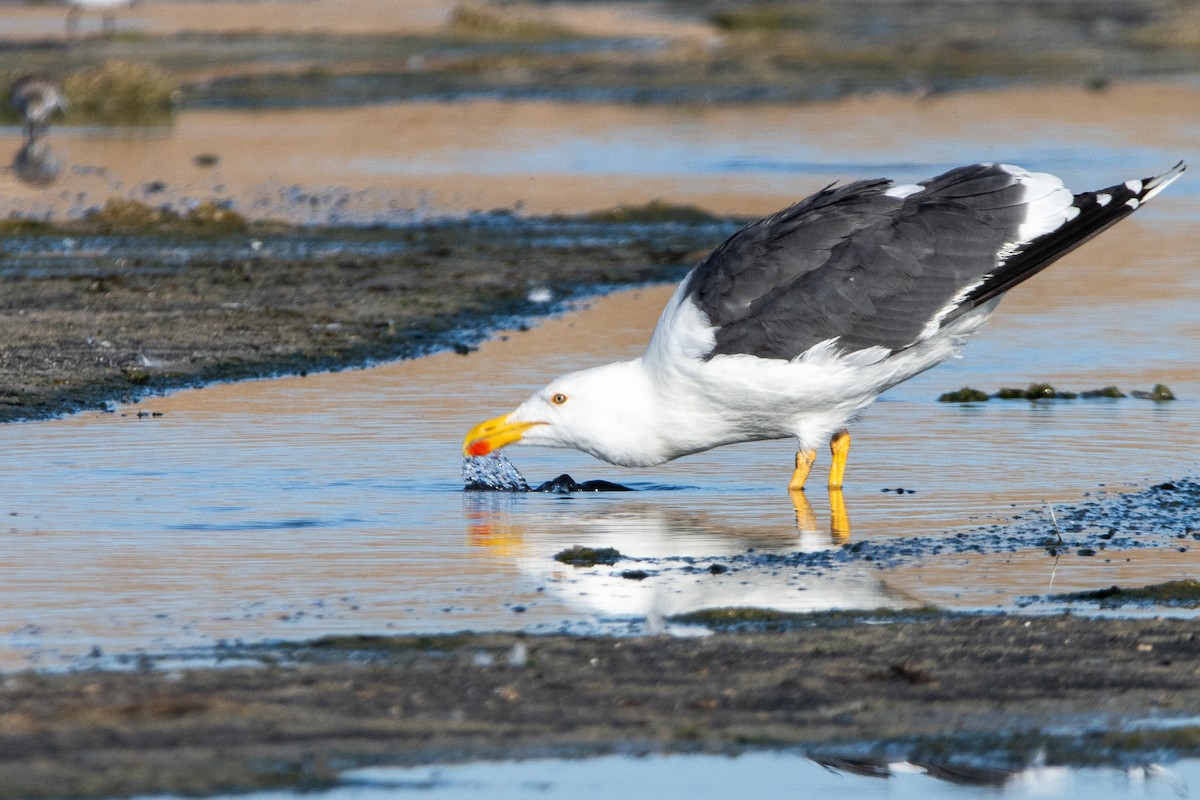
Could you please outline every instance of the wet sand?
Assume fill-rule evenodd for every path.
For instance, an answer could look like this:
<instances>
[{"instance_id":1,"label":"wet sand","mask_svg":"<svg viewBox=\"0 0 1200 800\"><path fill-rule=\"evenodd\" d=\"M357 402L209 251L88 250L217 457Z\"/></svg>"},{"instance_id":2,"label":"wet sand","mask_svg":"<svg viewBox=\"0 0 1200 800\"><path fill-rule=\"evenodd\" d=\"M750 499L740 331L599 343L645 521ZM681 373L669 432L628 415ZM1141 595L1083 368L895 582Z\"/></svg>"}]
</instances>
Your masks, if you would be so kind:
<instances>
[{"instance_id":1,"label":"wet sand","mask_svg":"<svg viewBox=\"0 0 1200 800\"><path fill-rule=\"evenodd\" d=\"M9 173L0 173L0 213L60 219L118 196L181 206L211 198L231 201L235 210L250 219L329 225L332 202L346 221L392 218L409 211L420 218L504 208L529 215L584 212L657 200L694 205L719 215L767 215L832 181L896 176L896 172L926 163L941 165L1012 159L1012 148L1045 130L1049 141L1067 141L1077 130L1093 150L1108 142L1137 141L1185 156L1198 146L1195 127L1200 91L1193 85L1128 83L1099 93L1067 88L1028 88L939 96L875 95L814 104L653 107L597 103L465 101L454 103L396 103L333 109L180 112L169 128L141 130L57 129L47 140L69 166L50 188L27 187ZM974 141L971 152L913 153L906 142L927 139L933 130L942 141ZM688 150L707 150L723 140L743 143L714 163L688 163ZM0 152L15 152L20 144L18 129L0 136ZM794 142L761 141L762 131L794 131ZM1084 149L1065 161L1102 161L1105 155ZM195 156L208 153L220 159L214 168L197 167ZM1069 183L1099 178L1091 171L1063 175ZM292 188L316 200L312 204L287 200ZM764 182L763 171L773 163L780 174Z\"/></svg>"}]
</instances>

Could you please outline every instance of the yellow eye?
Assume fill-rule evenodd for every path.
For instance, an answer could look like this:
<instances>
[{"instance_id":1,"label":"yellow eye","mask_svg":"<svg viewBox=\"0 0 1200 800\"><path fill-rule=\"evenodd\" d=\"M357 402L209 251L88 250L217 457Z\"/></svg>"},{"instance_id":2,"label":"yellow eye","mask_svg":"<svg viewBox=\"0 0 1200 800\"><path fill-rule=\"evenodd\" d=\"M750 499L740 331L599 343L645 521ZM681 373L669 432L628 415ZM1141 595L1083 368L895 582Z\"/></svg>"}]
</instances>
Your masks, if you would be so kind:
<instances>
[{"instance_id":1,"label":"yellow eye","mask_svg":"<svg viewBox=\"0 0 1200 800\"><path fill-rule=\"evenodd\" d=\"M565 394L559 393L555 393L551 398L551 402L556 405L561 405L566 403L568 398Z\"/></svg>"}]
</instances>

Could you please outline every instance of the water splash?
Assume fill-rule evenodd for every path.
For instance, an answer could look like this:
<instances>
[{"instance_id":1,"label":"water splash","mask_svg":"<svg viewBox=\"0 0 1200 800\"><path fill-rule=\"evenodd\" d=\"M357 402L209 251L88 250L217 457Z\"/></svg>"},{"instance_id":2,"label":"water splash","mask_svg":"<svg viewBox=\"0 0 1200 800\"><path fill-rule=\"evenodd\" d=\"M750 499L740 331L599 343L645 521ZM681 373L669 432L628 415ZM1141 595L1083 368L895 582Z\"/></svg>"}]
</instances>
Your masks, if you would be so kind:
<instances>
[{"instance_id":1,"label":"water splash","mask_svg":"<svg viewBox=\"0 0 1200 800\"><path fill-rule=\"evenodd\" d=\"M502 453L494 452L486 456L463 458L461 474L466 490L483 491L529 492L530 488L526 480L517 469Z\"/></svg>"}]
</instances>

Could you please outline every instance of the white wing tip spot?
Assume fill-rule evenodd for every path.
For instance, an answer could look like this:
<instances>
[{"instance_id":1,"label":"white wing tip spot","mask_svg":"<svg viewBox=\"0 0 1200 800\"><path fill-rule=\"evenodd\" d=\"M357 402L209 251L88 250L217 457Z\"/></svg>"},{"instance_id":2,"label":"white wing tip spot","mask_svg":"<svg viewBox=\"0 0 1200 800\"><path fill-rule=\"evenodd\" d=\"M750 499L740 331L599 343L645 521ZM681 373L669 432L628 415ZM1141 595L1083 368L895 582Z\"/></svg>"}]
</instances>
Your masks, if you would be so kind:
<instances>
[{"instance_id":1,"label":"white wing tip spot","mask_svg":"<svg viewBox=\"0 0 1200 800\"><path fill-rule=\"evenodd\" d=\"M1126 205L1133 209L1137 209L1140 205L1140 201L1136 198L1131 198L1126 201Z\"/></svg>"},{"instance_id":2,"label":"white wing tip spot","mask_svg":"<svg viewBox=\"0 0 1200 800\"><path fill-rule=\"evenodd\" d=\"M1112 200L1112 195L1107 193L1096 193L1096 202L1102 207L1106 207Z\"/></svg>"},{"instance_id":3,"label":"white wing tip spot","mask_svg":"<svg viewBox=\"0 0 1200 800\"><path fill-rule=\"evenodd\" d=\"M1129 180L1124 183L1125 187L1134 194L1138 194L1142 191L1143 185L1142 180Z\"/></svg>"},{"instance_id":4,"label":"white wing tip spot","mask_svg":"<svg viewBox=\"0 0 1200 800\"><path fill-rule=\"evenodd\" d=\"M888 197L899 199L903 199L913 194L923 191L925 187L917 184L904 184L902 185L895 185L885 191L883 194Z\"/></svg>"}]
</instances>

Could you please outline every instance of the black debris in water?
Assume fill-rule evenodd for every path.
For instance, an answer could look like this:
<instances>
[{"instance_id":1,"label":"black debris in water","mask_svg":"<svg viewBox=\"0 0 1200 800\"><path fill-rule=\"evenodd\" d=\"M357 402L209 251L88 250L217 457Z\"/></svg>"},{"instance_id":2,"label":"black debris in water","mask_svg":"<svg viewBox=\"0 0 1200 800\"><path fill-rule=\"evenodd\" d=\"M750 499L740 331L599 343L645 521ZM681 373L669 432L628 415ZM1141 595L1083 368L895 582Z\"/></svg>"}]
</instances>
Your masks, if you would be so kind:
<instances>
[{"instance_id":1,"label":"black debris in water","mask_svg":"<svg viewBox=\"0 0 1200 800\"><path fill-rule=\"evenodd\" d=\"M576 545L559 552L553 557L556 561L576 567L590 567L598 565L612 565L626 557L614 548L593 548Z\"/></svg>"},{"instance_id":2,"label":"black debris in water","mask_svg":"<svg viewBox=\"0 0 1200 800\"><path fill-rule=\"evenodd\" d=\"M581 483L577 482L568 474L563 474L551 480L544 482L529 491L565 494L577 492L611 492L634 491L627 486L604 480L589 480Z\"/></svg>"}]
</instances>

